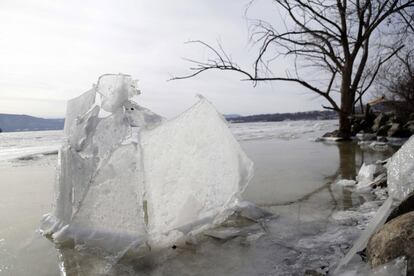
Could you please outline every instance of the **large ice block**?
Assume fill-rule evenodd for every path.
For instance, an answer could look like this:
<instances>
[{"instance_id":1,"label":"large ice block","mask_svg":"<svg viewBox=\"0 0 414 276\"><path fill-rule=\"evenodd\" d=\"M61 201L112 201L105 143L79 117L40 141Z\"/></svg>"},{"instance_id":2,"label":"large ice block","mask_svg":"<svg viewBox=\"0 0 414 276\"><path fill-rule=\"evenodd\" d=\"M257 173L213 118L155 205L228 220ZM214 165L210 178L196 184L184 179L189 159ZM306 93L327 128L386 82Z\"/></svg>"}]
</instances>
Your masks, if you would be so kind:
<instances>
[{"instance_id":1,"label":"large ice block","mask_svg":"<svg viewBox=\"0 0 414 276\"><path fill-rule=\"evenodd\" d=\"M70 136L72 129L76 124L80 116L84 116L93 105L95 103L96 93L97 92L93 89L90 90L75 98L68 101L65 119L64 131L66 136Z\"/></svg>"},{"instance_id":2,"label":"large ice block","mask_svg":"<svg viewBox=\"0 0 414 276\"><path fill-rule=\"evenodd\" d=\"M395 199L400 201L405 199L410 193L414 191L414 136L412 136L392 157L387 165L388 185L388 190L390 195Z\"/></svg>"},{"instance_id":3,"label":"large ice block","mask_svg":"<svg viewBox=\"0 0 414 276\"><path fill-rule=\"evenodd\" d=\"M224 119L204 97L191 108L173 120L165 121L162 117L132 101L131 97L139 93L135 83L129 75L107 75L100 77L93 89L69 102L65 127L65 142L60 151L57 174L54 212L44 217L41 228L44 234L50 236L57 242L71 240L109 249L124 250L130 247L144 246L159 247L170 245L187 234L211 227L225 219L230 214L229 210L235 206L252 175L253 165L231 133ZM95 101L96 92L101 95L100 103ZM110 113L102 118L102 109Z\"/></svg>"},{"instance_id":4,"label":"large ice block","mask_svg":"<svg viewBox=\"0 0 414 276\"><path fill-rule=\"evenodd\" d=\"M96 86L96 90L101 96L102 107L105 111L112 112L121 109L125 102L130 98L140 93L137 87L137 81L132 79L130 75L122 74L105 74L100 77Z\"/></svg>"},{"instance_id":5,"label":"large ice block","mask_svg":"<svg viewBox=\"0 0 414 276\"><path fill-rule=\"evenodd\" d=\"M94 176L84 195L81 205L72 215L72 219L71 224L77 225L80 228L84 228L101 231L107 231L116 234L134 234L141 235L146 233L146 229L144 221L144 214L142 206L143 180L138 146L134 144L123 145L114 150L110 157L99 169Z\"/></svg>"},{"instance_id":6,"label":"large ice block","mask_svg":"<svg viewBox=\"0 0 414 276\"><path fill-rule=\"evenodd\" d=\"M146 195L149 219L148 228L150 233L159 234L175 229L184 229L187 224L201 224L206 221L213 222L217 215L234 206L247 184L252 170L250 162L229 130L223 118L206 99L201 99L196 105L175 119L168 122L153 130L145 131L141 134L145 175Z\"/></svg>"}]
</instances>

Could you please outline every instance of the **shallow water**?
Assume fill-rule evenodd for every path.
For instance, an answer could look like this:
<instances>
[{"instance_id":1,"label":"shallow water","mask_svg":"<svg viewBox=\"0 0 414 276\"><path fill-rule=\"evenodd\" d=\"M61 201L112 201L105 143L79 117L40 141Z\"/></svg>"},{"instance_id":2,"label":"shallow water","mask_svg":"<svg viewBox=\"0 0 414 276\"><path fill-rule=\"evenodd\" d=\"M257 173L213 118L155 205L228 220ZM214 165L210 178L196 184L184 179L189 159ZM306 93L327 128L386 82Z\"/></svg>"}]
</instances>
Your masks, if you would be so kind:
<instances>
[{"instance_id":1,"label":"shallow water","mask_svg":"<svg viewBox=\"0 0 414 276\"><path fill-rule=\"evenodd\" d=\"M245 199L253 202L274 213L276 217L262 222L259 230L246 237L236 238L225 242L204 237L201 242L153 254L141 259L118 259L99 257L93 251L80 247L56 250L53 244L36 232L41 215L50 211L56 156L8 161L0 167L0 189L3 199L0 203L0 273L7 275L58 275L64 271L69 275L243 275L302 275L308 269L328 269L336 263L360 232L353 218L347 220L342 212L340 222L333 220L331 215L340 210L352 212L365 202L372 200L371 195L358 194L349 189L332 185L337 179L353 179L362 162L371 163L390 156L393 151L377 152L370 149L362 150L354 143L328 143L314 142L314 138L336 127L333 121L317 122L307 121L232 125L232 129L244 149L255 164L255 176L243 195ZM59 141L58 135L51 137L35 138L43 141ZM36 143L27 138L26 147L38 147ZM372 215L369 209L362 219L367 219ZM42 137L42 133L37 133L35 137Z\"/></svg>"}]
</instances>

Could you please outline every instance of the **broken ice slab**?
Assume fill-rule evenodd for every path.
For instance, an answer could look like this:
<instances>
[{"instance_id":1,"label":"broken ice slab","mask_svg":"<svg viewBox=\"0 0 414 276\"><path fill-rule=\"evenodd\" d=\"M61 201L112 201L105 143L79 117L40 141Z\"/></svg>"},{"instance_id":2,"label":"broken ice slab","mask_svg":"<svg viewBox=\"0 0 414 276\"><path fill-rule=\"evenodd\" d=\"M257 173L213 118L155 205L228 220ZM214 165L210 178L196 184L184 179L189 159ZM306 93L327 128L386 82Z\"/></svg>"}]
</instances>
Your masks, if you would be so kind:
<instances>
[{"instance_id":1,"label":"broken ice slab","mask_svg":"<svg viewBox=\"0 0 414 276\"><path fill-rule=\"evenodd\" d=\"M73 149L77 151L81 151L84 146L88 144L87 140L91 138L94 131L98 122L98 115L100 110L99 106L95 106L82 116L78 116L75 123L72 126L69 134L67 138L69 143Z\"/></svg>"},{"instance_id":2,"label":"broken ice slab","mask_svg":"<svg viewBox=\"0 0 414 276\"><path fill-rule=\"evenodd\" d=\"M68 146L63 146L59 152L58 161L57 177L55 187L55 202L54 215L66 224L71 221L73 212L76 212L79 207L96 169L96 165L92 157L81 157L77 151L67 145Z\"/></svg>"},{"instance_id":3,"label":"broken ice slab","mask_svg":"<svg viewBox=\"0 0 414 276\"><path fill-rule=\"evenodd\" d=\"M412 136L391 158L387 165L388 183L388 188L390 196L397 200L401 201L405 199L414 189L414 136Z\"/></svg>"},{"instance_id":4,"label":"broken ice slab","mask_svg":"<svg viewBox=\"0 0 414 276\"><path fill-rule=\"evenodd\" d=\"M264 209L259 207L256 205L252 203L247 201L244 201L239 203L237 207L236 214L244 218L257 222L266 218L272 217L276 216L274 214Z\"/></svg>"},{"instance_id":5,"label":"broken ice slab","mask_svg":"<svg viewBox=\"0 0 414 276\"><path fill-rule=\"evenodd\" d=\"M233 214L223 223L219 226L209 230L205 231L204 234L211 237L222 240L228 240L237 237L243 237L252 240L257 238L266 233L266 228L265 224L271 220L276 220L279 216L269 212L259 207L252 203L245 201L239 203L235 209Z\"/></svg>"},{"instance_id":6,"label":"broken ice slab","mask_svg":"<svg viewBox=\"0 0 414 276\"><path fill-rule=\"evenodd\" d=\"M383 204L378 210L366 228L345 256L339 263L335 270L333 275L335 275L339 272L355 257L357 253L363 250L366 246L370 237L382 226L391 212L394 205L394 201L390 196Z\"/></svg>"},{"instance_id":7,"label":"broken ice slab","mask_svg":"<svg viewBox=\"0 0 414 276\"><path fill-rule=\"evenodd\" d=\"M185 226L185 224L209 221L211 223L221 219L219 215L234 206L245 188L252 174L252 163L247 157L229 130L227 125L222 117L207 100L201 99L196 105L175 119L165 123L154 129L141 132L144 163L146 199L148 203L149 232L155 235Z\"/></svg>"},{"instance_id":8,"label":"broken ice slab","mask_svg":"<svg viewBox=\"0 0 414 276\"><path fill-rule=\"evenodd\" d=\"M124 250L146 244L156 247L168 246L185 236L218 224L231 214L252 175L253 166L231 133L224 119L207 100L202 99L190 109L173 120L166 121L160 116L132 101L131 97L138 93L136 83L127 75L102 75L94 89L69 102L65 133L67 138L60 151L54 213L45 217L42 223L42 232L58 242L73 241L83 243ZM102 108L111 113L106 117L98 116ZM101 94L101 104L95 102L95 93ZM254 212L248 215L256 216L261 214Z\"/></svg>"},{"instance_id":9,"label":"broken ice slab","mask_svg":"<svg viewBox=\"0 0 414 276\"><path fill-rule=\"evenodd\" d=\"M217 239L224 240L228 240L237 237L248 237L253 235L255 236L259 236L265 234L265 230L258 224L253 224L253 225L242 227L220 227L208 230L203 233L206 235Z\"/></svg>"},{"instance_id":10,"label":"broken ice slab","mask_svg":"<svg viewBox=\"0 0 414 276\"><path fill-rule=\"evenodd\" d=\"M341 276L399 276L407 276L407 261L405 257L400 257L391 261L386 264L371 269L367 263L361 262L357 262L345 268L341 271L334 275Z\"/></svg>"},{"instance_id":11,"label":"broken ice slab","mask_svg":"<svg viewBox=\"0 0 414 276\"><path fill-rule=\"evenodd\" d=\"M141 235L146 234L146 229L144 221L144 213L142 209L143 204L142 200L143 182L138 145L130 144L128 145L123 145L114 150L110 157L99 169L85 192L84 197L81 204L76 212L72 214L72 219L71 224L84 228L105 231L116 234Z\"/></svg>"},{"instance_id":12,"label":"broken ice slab","mask_svg":"<svg viewBox=\"0 0 414 276\"><path fill-rule=\"evenodd\" d=\"M96 129L92 135L91 139L88 145L85 146L85 150L81 153L89 154L93 154L98 160L96 161L102 162L108 158L117 147L124 141L131 130L131 128L126 119L124 111L122 109L116 111L109 116L100 120L96 125Z\"/></svg>"},{"instance_id":13,"label":"broken ice slab","mask_svg":"<svg viewBox=\"0 0 414 276\"><path fill-rule=\"evenodd\" d=\"M334 183L336 184L334 185L346 187L355 186L357 182L355 180L349 179L341 179Z\"/></svg>"},{"instance_id":14,"label":"broken ice slab","mask_svg":"<svg viewBox=\"0 0 414 276\"><path fill-rule=\"evenodd\" d=\"M122 74L105 74L100 77L96 86L96 90L101 96L102 107L105 111L109 112L113 112L120 109L124 104L127 100L140 93L137 87L137 81L132 79L130 75Z\"/></svg>"},{"instance_id":15,"label":"broken ice slab","mask_svg":"<svg viewBox=\"0 0 414 276\"><path fill-rule=\"evenodd\" d=\"M79 118L84 116L93 105L95 103L96 93L97 92L93 89L90 90L75 98L68 101L67 106L66 114L65 118L64 133L67 137L73 132L72 128L75 127Z\"/></svg>"},{"instance_id":16,"label":"broken ice slab","mask_svg":"<svg viewBox=\"0 0 414 276\"><path fill-rule=\"evenodd\" d=\"M356 178L359 187L364 187L368 184L373 181L375 172L377 171L377 165L373 164L369 165L366 165L364 162L360 169Z\"/></svg>"},{"instance_id":17,"label":"broken ice slab","mask_svg":"<svg viewBox=\"0 0 414 276\"><path fill-rule=\"evenodd\" d=\"M162 122L164 121L164 119L150 110L140 106L132 101L128 101L124 103L125 110L125 114L127 118L130 125L130 126L134 127L138 127L153 128L157 126Z\"/></svg>"}]
</instances>

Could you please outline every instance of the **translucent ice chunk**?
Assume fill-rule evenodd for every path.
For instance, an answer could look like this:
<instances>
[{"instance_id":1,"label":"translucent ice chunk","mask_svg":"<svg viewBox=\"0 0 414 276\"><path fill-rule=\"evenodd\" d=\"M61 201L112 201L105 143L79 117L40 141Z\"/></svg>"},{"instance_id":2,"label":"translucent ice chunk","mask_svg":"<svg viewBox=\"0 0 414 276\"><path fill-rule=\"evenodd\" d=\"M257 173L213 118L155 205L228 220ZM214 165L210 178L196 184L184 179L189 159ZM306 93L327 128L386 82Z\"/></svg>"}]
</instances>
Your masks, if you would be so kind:
<instances>
[{"instance_id":1,"label":"translucent ice chunk","mask_svg":"<svg viewBox=\"0 0 414 276\"><path fill-rule=\"evenodd\" d=\"M56 199L57 205L56 211L57 209L56 217L67 223L71 221L73 213L77 211L86 191L88 188L97 167L93 158L91 157L83 157L71 147L65 147L61 149L59 157L60 159L60 171L57 192L58 197Z\"/></svg>"},{"instance_id":2,"label":"translucent ice chunk","mask_svg":"<svg viewBox=\"0 0 414 276\"><path fill-rule=\"evenodd\" d=\"M175 119L164 124L153 130L141 132L144 161L146 196L148 202L149 232L154 235L161 234L191 224L205 223L206 220L214 221L227 209L235 205L252 174L252 162L248 159L231 133L222 117L207 100L201 99L196 105Z\"/></svg>"},{"instance_id":3,"label":"translucent ice chunk","mask_svg":"<svg viewBox=\"0 0 414 276\"><path fill-rule=\"evenodd\" d=\"M375 164L367 165L364 163L361 167L356 178L357 181L359 186L363 186L367 183L373 182L375 171L376 173L377 167Z\"/></svg>"},{"instance_id":4,"label":"translucent ice chunk","mask_svg":"<svg viewBox=\"0 0 414 276\"><path fill-rule=\"evenodd\" d=\"M63 147L59 153L58 174L55 189L55 216L62 221L66 223L70 222L72 215L73 209L77 209L79 202L83 195L83 191L88 185L92 177L94 170L93 160L83 158L74 150L68 147Z\"/></svg>"},{"instance_id":5,"label":"translucent ice chunk","mask_svg":"<svg viewBox=\"0 0 414 276\"><path fill-rule=\"evenodd\" d=\"M94 89L92 89L75 98L68 101L67 106L65 121L64 131L66 136L70 136L73 126L75 125L78 118L85 115L88 110L92 107L95 102L96 94Z\"/></svg>"},{"instance_id":6,"label":"translucent ice chunk","mask_svg":"<svg viewBox=\"0 0 414 276\"><path fill-rule=\"evenodd\" d=\"M88 144L86 140L91 139L93 133L94 133L96 126L98 122L98 115L100 110L99 106L95 106L82 116L78 116L76 122L72 125L69 137L69 143L76 151L80 151L84 146Z\"/></svg>"},{"instance_id":7,"label":"translucent ice chunk","mask_svg":"<svg viewBox=\"0 0 414 276\"><path fill-rule=\"evenodd\" d=\"M163 120L163 118L150 110L140 106L132 101L128 101L124 103L124 104L126 116L129 122L132 127L139 127L152 128L159 125Z\"/></svg>"},{"instance_id":8,"label":"translucent ice chunk","mask_svg":"<svg viewBox=\"0 0 414 276\"><path fill-rule=\"evenodd\" d=\"M142 209L142 204L143 181L139 154L137 145L131 144L118 147L111 156L99 169L95 177L93 178L79 209L73 216L72 223L86 228L110 232L114 234L124 233L131 234L145 234L144 213Z\"/></svg>"},{"instance_id":9,"label":"translucent ice chunk","mask_svg":"<svg viewBox=\"0 0 414 276\"><path fill-rule=\"evenodd\" d=\"M101 95L102 103L102 108L106 111L113 112L119 109L127 100L135 95L139 95L139 91L137 88L137 82L131 78L131 76L123 74L105 74L100 77L96 86L97 92Z\"/></svg>"},{"instance_id":10,"label":"translucent ice chunk","mask_svg":"<svg viewBox=\"0 0 414 276\"><path fill-rule=\"evenodd\" d=\"M102 161L109 156L114 149L121 144L121 142L125 139L127 135L130 130L129 124L122 109L120 109L109 116L100 120L96 127L96 131L92 137L91 142L86 150L92 153L97 157L99 161Z\"/></svg>"},{"instance_id":11,"label":"translucent ice chunk","mask_svg":"<svg viewBox=\"0 0 414 276\"><path fill-rule=\"evenodd\" d=\"M130 100L131 96L138 93L135 82L127 75L103 75L94 89L102 96L101 104L95 103L95 91L89 91L68 103L68 118L65 125L66 140L60 151L56 185L55 211L53 215L45 216L42 222L42 231L57 242L69 240L116 251L117 254L133 248L164 247L179 240L189 233L193 234L202 229L210 228L224 219L232 212L252 175L252 162L248 159L231 133L224 119L207 100L201 99L198 103L175 119L165 122L162 117ZM244 215L254 218L265 214L251 208L243 208ZM102 109L111 113L106 117L100 117Z\"/></svg>"},{"instance_id":12,"label":"translucent ice chunk","mask_svg":"<svg viewBox=\"0 0 414 276\"><path fill-rule=\"evenodd\" d=\"M334 184L340 186L346 186L344 187L351 186L355 186L356 182L355 180L345 179L341 179L339 180Z\"/></svg>"},{"instance_id":13,"label":"translucent ice chunk","mask_svg":"<svg viewBox=\"0 0 414 276\"><path fill-rule=\"evenodd\" d=\"M370 238L384 223L388 217L392 210L394 206L394 201L390 196L383 204L378 210L374 217L370 222L367 227L345 256L340 262L335 270L333 275L336 275L343 267L349 263L354 256L365 248Z\"/></svg>"},{"instance_id":14,"label":"translucent ice chunk","mask_svg":"<svg viewBox=\"0 0 414 276\"><path fill-rule=\"evenodd\" d=\"M405 199L414 189L414 136L412 136L392 157L387 166L388 182L388 186L389 194L394 198L401 201Z\"/></svg>"},{"instance_id":15,"label":"translucent ice chunk","mask_svg":"<svg viewBox=\"0 0 414 276\"><path fill-rule=\"evenodd\" d=\"M351 267L347 268L340 272L334 275L343 276L391 276L389 275L396 276L403 276L407 275L407 261L405 257L400 257L391 261L386 264L371 269L368 264L361 262L356 264Z\"/></svg>"}]
</instances>

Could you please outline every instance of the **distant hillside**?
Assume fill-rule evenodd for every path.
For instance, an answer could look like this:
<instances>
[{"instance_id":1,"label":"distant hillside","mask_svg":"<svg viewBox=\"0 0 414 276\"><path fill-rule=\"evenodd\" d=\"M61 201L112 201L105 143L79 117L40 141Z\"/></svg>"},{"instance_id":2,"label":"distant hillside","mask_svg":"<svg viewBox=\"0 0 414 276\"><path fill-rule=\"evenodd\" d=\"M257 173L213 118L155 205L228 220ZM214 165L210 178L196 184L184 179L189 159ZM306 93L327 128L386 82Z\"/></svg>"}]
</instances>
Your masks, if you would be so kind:
<instances>
[{"instance_id":1,"label":"distant hillside","mask_svg":"<svg viewBox=\"0 0 414 276\"><path fill-rule=\"evenodd\" d=\"M58 130L63 129L64 123L64 119L47 119L29 116L27 115L3 114L0 113L0 127L3 132L29 131L44 130Z\"/></svg>"},{"instance_id":2,"label":"distant hillside","mask_svg":"<svg viewBox=\"0 0 414 276\"><path fill-rule=\"evenodd\" d=\"M58 130L63 129L64 123L64 119L45 119L26 115L4 114L0 114L0 127L3 132L30 131L45 130ZM287 113L263 114L247 116L241 116L237 114L229 114L224 116L227 120L234 123L253 122L266 122L290 120L321 120L336 119L338 118L336 112L330 111L310 111L308 112Z\"/></svg>"},{"instance_id":3,"label":"distant hillside","mask_svg":"<svg viewBox=\"0 0 414 276\"><path fill-rule=\"evenodd\" d=\"M236 119L242 117L241 115L237 114L225 114L223 115L226 120Z\"/></svg>"},{"instance_id":4,"label":"distant hillside","mask_svg":"<svg viewBox=\"0 0 414 276\"><path fill-rule=\"evenodd\" d=\"M231 118L227 118L227 120L234 123L253 122L270 122L290 120L322 120L337 119L338 117L337 113L333 111L307 111L309 112L286 113L264 114L236 117Z\"/></svg>"}]
</instances>

